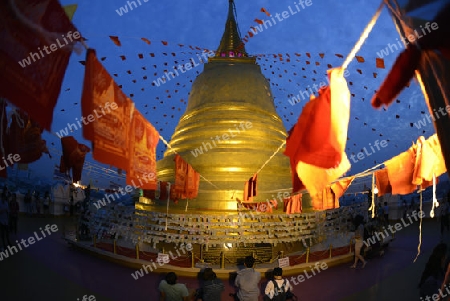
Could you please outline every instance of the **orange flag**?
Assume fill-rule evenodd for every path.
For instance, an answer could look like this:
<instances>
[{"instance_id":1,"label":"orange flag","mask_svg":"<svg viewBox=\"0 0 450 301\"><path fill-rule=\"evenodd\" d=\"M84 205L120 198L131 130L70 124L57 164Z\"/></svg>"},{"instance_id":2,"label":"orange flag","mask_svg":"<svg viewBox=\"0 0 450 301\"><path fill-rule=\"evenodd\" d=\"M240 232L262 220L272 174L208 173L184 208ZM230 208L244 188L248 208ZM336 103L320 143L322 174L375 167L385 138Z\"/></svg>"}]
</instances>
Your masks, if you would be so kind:
<instances>
[{"instance_id":1,"label":"orange flag","mask_svg":"<svg viewBox=\"0 0 450 301\"><path fill-rule=\"evenodd\" d=\"M437 177L446 172L446 168L440 145L437 134L433 134L430 138L426 140L423 136L419 137L417 143L415 164L412 182L413 184L420 185L422 189L432 185L433 173Z\"/></svg>"},{"instance_id":2,"label":"orange flag","mask_svg":"<svg viewBox=\"0 0 450 301\"><path fill-rule=\"evenodd\" d=\"M129 140L129 148L131 155L127 171L126 184L144 189L156 189L157 185L156 174L156 149L159 139L159 134L155 128L145 118L142 114L135 109L133 113L133 117L132 122Z\"/></svg>"},{"instance_id":3,"label":"orange flag","mask_svg":"<svg viewBox=\"0 0 450 301\"><path fill-rule=\"evenodd\" d=\"M339 201L339 198L343 196L345 192L353 181L354 179L354 177L350 177L338 181L332 184L331 183L331 188L335 195L337 202Z\"/></svg>"},{"instance_id":4,"label":"orange flag","mask_svg":"<svg viewBox=\"0 0 450 301\"><path fill-rule=\"evenodd\" d=\"M98 60L94 49L89 49L87 53L85 74L83 86L82 101L83 127L83 134L84 138L93 142L93 158L100 162L111 165L127 170L129 166L129 159L131 156L129 149L129 142L132 106L132 101L127 98Z\"/></svg>"},{"instance_id":5,"label":"orange flag","mask_svg":"<svg viewBox=\"0 0 450 301\"><path fill-rule=\"evenodd\" d=\"M350 106L350 93L345 79L343 75L343 70L338 67L329 71L330 81L330 87L322 90L319 97L311 97L311 99L304 108L299 118L297 123L292 130L287 140L285 154L291 158L291 164L295 163L295 169L300 179L312 196L317 195L319 198L323 189L331 182L343 175L350 167L350 163L345 153L345 148L349 118Z\"/></svg>"},{"instance_id":6,"label":"orange flag","mask_svg":"<svg viewBox=\"0 0 450 301\"><path fill-rule=\"evenodd\" d=\"M415 161L415 152L412 146L411 148L404 152L385 162L388 173L389 180L391 184L392 188L392 194L408 194L416 191L417 185L412 184Z\"/></svg>"}]
</instances>

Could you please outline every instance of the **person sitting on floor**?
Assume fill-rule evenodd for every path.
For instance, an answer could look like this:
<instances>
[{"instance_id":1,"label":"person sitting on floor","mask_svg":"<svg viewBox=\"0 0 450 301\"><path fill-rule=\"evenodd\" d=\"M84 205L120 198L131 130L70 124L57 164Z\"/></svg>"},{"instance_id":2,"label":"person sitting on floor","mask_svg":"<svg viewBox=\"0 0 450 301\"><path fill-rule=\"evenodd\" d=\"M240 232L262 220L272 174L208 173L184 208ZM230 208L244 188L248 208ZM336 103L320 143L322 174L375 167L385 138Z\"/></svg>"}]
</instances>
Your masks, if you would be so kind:
<instances>
[{"instance_id":1,"label":"person sitting on floor","mask_svg":"<svg viewBox=\"0 0 450 301\"><path fill-rule=\"evenodd\" d=\"M160 301L189 301L189 293L187 288L185 284L177 283L177 275L173 272L169 272L165 277L165 279L161 281L159 285L160 297Z\"/></svg>"},{"instance_id":2,"label":"person sitting on floor","mask_svg":"<svg viewBox=\"0 0 450 301\"><path fill-rule=\"evenodd\" d=\"M265 295L271 300L286 300L287 294L288 291L292 291L292 287L287 279L283 279L282 274L282 268L277 267L273 269L273 280L270 280L267 284L265 290Z\"/></svg>"},{"instance_id":3,"label":"person sitting on floor","mask_svg":"<svg viewBox=\"0 0 450 301\"><path fill-rule=\"evenodd\" d=\"M260 293L258 284L261 279L261 273L255 270L254 267L255 259L251 256L246 256L244 262L245 269L239 271L235 280L235 286L239 289L237 295L240 301L257 301Z\"/></svg>"}]
</instances>

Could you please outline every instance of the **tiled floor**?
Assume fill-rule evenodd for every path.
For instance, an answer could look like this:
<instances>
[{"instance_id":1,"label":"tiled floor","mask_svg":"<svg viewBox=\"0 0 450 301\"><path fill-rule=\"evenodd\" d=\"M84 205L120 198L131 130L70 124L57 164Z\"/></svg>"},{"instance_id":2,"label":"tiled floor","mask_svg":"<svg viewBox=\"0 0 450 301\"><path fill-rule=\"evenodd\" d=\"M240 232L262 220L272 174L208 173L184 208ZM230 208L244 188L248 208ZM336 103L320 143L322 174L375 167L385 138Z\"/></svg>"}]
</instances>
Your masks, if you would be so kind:
<instances>
[{"instance_id":1,"label":"tiled floor","mask_svg":"<svg viewBox=\"0 0 450 301\"><path fill-rule=\"evenodd\" d=\"M135 281L130 275L135 270L99 259L92 255L72 249L62 238L63 224L70 221L66 218L31 218L21 217L18 238L13 236L14 240L31 237L35 231L47 224L58 224L59 231L45 238L9 257L0 261L0 301L19 300L82 300L84 295L93 295L98 300L158 300L157 286L163 276L158 274L149 274ZM371 259L365 269L350 269L348 264L330 268L311 278L294 286L294 291L300 300L387 300L406 301L419 300L417 284L426 261L431 250L440 240L439 226L436 220L425 220L423 226L423 237L421 254L415 264L413 261L417 253L417 246L419 241L418 222L399 231L383 257ZM192 288L199 287L196 279L179 277L179 281ZM233 300L227 295L235 290L230 283L226 283L226 290L222 296L222 300ZM446 233L444 240L450 244L450 234Z\"/></svg>"}]
</instances>

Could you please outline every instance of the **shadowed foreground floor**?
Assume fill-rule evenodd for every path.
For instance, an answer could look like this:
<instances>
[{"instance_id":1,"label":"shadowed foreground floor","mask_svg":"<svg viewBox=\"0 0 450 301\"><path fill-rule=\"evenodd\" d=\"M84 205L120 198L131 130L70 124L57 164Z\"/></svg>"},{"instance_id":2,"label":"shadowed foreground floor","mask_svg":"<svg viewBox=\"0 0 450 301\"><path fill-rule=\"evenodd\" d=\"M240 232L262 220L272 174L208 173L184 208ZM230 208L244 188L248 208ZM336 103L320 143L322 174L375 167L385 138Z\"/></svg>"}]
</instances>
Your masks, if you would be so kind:
<instances>
[{"instance_id":1,"label":"shadowed foreground floor","mask_svg":"<svg viewBox=\"0 0 450 301\"><path fill-rule=\"evenodd\" d=\"M60 230L13 255L0 261L0 301L17 300L82 300L84 295L93 295L98 300L158 300L158 283L164 276L160 274L149 274L135 281L131 275L135 270L99 259L89 254L72 249L62 238L64 224L70 224L70 218L36 218L20 217L18 237L11 236L12 240L27 238L47 224L57 224ZM417 284L424 266L433 247L440 242L439 223L435 220L424 220L421 253L417 261L413 264L419 241L419 223L417 222L399 231L383 257L371 259L364 269L350 269L348 264L330 268L305 281L294 286L294 293L302 300L343 300L347 301L364 300L403 300L408 301L419 300ZM189 288L198 288L198 279L180 277L179 282L186 283ZM232 300L228 293L235 292L232 283L225 282L226 289L222 296L222 300ZM450 236L447 232L444 237L445 242L450 243ZM264 286L266 279L260 282Z\"/></svg>"}]
</instances>

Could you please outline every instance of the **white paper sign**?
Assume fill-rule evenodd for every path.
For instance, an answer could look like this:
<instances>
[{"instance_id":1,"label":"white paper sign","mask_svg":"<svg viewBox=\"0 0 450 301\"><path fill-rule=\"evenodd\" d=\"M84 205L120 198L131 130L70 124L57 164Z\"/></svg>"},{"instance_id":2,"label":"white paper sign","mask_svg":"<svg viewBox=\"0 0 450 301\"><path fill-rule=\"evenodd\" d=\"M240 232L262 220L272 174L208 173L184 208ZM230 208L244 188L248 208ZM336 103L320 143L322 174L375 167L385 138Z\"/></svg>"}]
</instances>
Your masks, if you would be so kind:
<instances>
[{"instance_id":1,"label":"white paper sign","mask_svg":"<svg viewBox=\"0 0 450 301\"><path fill-rule=\"evenodd\" d=\"M284 257L286 258L282 258L278 259L278 265L280 268L287 267L290 265L289 261L289 257Z\"/></svg>"}]
</instances>

